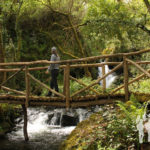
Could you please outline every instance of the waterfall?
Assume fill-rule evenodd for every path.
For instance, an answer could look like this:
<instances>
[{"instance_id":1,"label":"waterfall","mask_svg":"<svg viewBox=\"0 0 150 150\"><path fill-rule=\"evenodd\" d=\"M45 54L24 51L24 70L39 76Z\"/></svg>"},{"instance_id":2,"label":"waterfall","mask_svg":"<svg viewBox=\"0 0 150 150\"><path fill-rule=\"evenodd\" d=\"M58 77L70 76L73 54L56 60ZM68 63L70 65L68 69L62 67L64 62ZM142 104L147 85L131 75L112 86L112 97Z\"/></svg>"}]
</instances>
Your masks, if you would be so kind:
<instances>
[{"instance_id":1,"label":"waterfall","mask_svg":"<svg viewBox=\"0 0 150 150\"><path fill-rule=\"evenodd\" d=\"M106 88L110 87L110 85L114 82L116 78L116 74L114 73L111 74L106 77ZM98 77L102 77L102 67L98 67ZM105 74L106 74L111 71L108 66L109 65L105 65ZM100 85L104 84L103 83L103 81L100 81Z\"/></svg>"}]
</instances>

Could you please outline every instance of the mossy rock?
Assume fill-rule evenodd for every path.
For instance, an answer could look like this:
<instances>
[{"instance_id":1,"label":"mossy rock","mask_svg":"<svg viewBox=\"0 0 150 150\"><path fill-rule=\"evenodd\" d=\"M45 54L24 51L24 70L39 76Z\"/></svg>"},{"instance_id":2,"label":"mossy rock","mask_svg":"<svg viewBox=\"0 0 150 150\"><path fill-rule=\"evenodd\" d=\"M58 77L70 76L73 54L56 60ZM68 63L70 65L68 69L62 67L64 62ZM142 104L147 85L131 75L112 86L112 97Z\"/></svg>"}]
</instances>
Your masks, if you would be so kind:
<instances>
[{"instance_id":1,"label":"mossy rock","mask_svg":"<svg viewBox=\"0 0 150 150\"><path fill-rule=\"evenodd\" d=\"M0 122L0 139L6 138L5 137L6 133L8 133L11 129L11 125L10 124L6 122L2 122L1 124Z\"/></svg>"},{"instance_id":2,"label":"mossy rock","mask_svg":"<svg viewBox=\"0 0 150 150\"><path fill-rule=\"evenodd\" d=\"M7 122L4 122L0 123L1 128L0 132L2 129L2 134L4 132L5 133L9 132L11 130L12 126Z\"/></svg>"},{"instance_id":3,"label":"mossy rock","mask_svg":"<svg viewBox=\"0 0 150 150\"><path fill-rule=\"evenodd\" d=\"M92 135L93 130L98 127L100 121L103 121L103 117L98 113L94 113L96 114L92 114L90 118L79 123L77 127L73 130L66 140L62 143L59 149L60 150L85 150L83 149L90 150L95 150L95 146L96 147L94 140L93 143L87 144L88 142L88 138L93 138L88 136L91 135Z\"/></svg>"},{"instance_id":4,"label":"mossy rock","mask_svg":"<svg viewBox=\"0 0 150 150\"><path fill-rule=\"evenodd\" d=\"M0 127L0 139L1 139L5 137L5 133L1 126Z\"/></svg>"},{"instance_id":5,"label":"mossy rock","mask_svg":"<svg viewBox=\"0 0 150 150\"><path fill-rule=\"evenodd\" d=\"M6 138L5 137L5 132L0 132L0 139Z\"/></svg>"}]
</instances>

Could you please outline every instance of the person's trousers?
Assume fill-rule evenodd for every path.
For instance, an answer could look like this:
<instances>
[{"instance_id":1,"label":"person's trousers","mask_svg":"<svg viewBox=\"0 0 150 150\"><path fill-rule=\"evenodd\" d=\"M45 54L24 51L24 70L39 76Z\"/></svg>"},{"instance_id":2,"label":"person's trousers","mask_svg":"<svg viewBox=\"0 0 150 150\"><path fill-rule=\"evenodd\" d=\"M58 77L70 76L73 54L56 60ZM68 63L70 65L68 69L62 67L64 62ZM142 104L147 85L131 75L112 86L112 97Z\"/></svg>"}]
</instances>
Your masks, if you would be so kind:
<instances>
[{"instance_id":1,"label":"person's trousers","mask_svg":"<svg viewBox=\"0 0 150 150\"><path fill-rule=\"evenodd\" d=\"M55 91L59 92L58 86L57 79L59 72L59 70L58 69L54 69L52 70L51 71L51 76L50 87L53 89L55 89ZM49 94L49 96L53 93L49 91L48 96Z\"/></svg>"}]
</instances>

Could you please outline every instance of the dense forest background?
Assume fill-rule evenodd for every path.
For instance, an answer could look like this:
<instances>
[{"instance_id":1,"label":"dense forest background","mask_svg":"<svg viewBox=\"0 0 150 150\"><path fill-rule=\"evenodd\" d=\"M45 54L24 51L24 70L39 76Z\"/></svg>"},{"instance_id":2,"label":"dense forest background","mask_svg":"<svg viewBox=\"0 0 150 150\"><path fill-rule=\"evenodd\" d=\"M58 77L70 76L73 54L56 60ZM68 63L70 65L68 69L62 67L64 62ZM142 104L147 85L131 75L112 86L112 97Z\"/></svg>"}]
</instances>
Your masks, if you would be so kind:
<instances>
[{"instance_id":1,"label":"dense forest background","mask_svg":"<svg viewBox=\"0 0 150 150\"><path fill-rule=\"evenodd\" d=\"M150 2L147 0L0 0L0 62L34 61L35 60L50 60L50 49L52 46L56 46L61 57L61 60L81 58L91 56L95 56L105 54L120 53L136 51L147 48L149 47L150 37ZM14 79L13 84L11 81L11 86L15 86L17 88L17 83L24 85L22 79L25 76L23 75ZM41 79L46 80L46 76L42 71L34 73L36 77ZM0 83L5 79L7 75L0 73ZM85 75L89 76L94 71L88 70L84 70ZM149 54L148 54L141 59L149 58Z\"/></svg>"}]
</instances>

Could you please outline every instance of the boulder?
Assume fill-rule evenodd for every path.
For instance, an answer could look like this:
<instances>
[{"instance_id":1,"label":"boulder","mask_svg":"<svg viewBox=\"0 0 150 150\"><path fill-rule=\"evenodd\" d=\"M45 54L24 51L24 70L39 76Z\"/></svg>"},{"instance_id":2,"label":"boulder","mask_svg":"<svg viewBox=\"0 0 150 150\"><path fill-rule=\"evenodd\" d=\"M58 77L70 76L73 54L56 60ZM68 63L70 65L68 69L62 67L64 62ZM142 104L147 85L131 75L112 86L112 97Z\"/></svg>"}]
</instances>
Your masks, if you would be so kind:
<instances>
[{"instance_id":1,"label":"boulder","mask_svg":"<svg viewBox=\"0 0 150 150\"><path fill-rule=\"evenodd\" d=\"M61 126L65 127L66 126L76 126L79 121L79 117L77 116L71 116L64 114L66 115L62 115L61 122Z\"/></svg>"}]
</instances>

